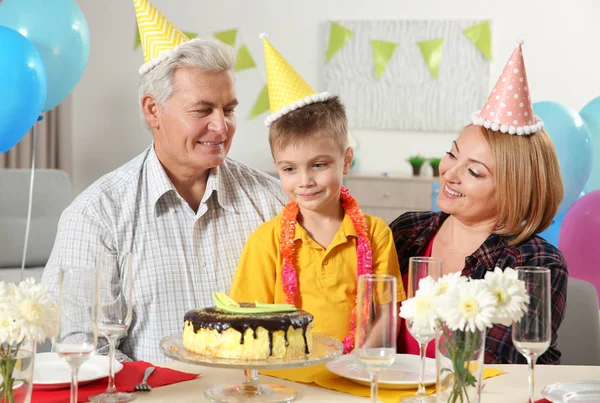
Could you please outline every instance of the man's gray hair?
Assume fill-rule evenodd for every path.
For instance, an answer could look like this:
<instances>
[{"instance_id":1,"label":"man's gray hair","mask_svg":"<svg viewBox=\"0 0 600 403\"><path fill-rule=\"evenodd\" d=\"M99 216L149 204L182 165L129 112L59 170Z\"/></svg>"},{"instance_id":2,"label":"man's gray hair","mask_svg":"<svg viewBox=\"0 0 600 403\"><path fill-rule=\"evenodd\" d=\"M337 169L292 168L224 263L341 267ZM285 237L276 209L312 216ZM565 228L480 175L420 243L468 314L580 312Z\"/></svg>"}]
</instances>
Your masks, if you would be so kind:
<instances>
[{"instance_id":1,"label":"man's gray hair","mask_svg":"<svg viewBox=\"0 0 600 403\"><path fill-rule=\"evenodd\" d=\"M138 89L138 103L143 120L146 122L141 105L142 98L147 94L152 95L159 107L163 107L174 91L173 79L176 68L191 67L203 72L211 73L232 72L236 62L236 56L233 48L215 39L204 39L196 38L177 47L166 61L161 63L142 76Z\"/></svg>"}]
</instances>

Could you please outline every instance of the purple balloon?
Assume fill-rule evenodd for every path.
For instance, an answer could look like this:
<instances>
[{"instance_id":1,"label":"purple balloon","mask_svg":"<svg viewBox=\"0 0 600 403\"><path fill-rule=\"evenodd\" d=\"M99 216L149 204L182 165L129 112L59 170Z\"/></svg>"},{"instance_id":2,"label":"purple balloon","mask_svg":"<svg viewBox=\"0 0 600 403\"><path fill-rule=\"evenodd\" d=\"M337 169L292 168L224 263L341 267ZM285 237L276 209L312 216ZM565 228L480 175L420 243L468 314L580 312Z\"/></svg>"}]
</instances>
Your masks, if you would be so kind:
<instances>
[{"instance_id":1,"label":"purple balloon","mask_svg":"<svg viewBox=\"0 0 600 403\"><path fill-rule=\"evenodd\" d=\"M600 190L596 190L586 194L574 203L565 215L559 234L559 248L564 255L568 266L569 276L587 281L593 284L600 295L600 247L598 243L600 239Z\"/></svg>"}]
</instances>

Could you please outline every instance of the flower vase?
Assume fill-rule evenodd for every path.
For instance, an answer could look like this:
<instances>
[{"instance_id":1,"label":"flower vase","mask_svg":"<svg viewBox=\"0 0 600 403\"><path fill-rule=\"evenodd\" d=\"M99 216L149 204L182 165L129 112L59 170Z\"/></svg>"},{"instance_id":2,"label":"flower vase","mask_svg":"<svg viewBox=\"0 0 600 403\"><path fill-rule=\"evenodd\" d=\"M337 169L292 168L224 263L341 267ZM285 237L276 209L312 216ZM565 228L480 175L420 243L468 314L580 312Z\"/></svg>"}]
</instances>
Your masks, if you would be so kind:
<instances>
[{"instance_id":1,"label":"flower vase","mask_svg":"<svg viewBox=\"0 0 600 403\"><path fill-rule=\"evenodd\" d=\"M24 341L20 343L2 343L0 346L0 403L29 403L31 400L34 363L36 348L36 342Z\"/></svg>"},{"instance_id":2,"label":"flower vase","mask_svg":"<svg viewBox=\"0 0 600 403\"><path fill-rule=\"evenodd\" d=\"M445 324L441 324L436 339L436 366L437 372L436 399L437 403L446 402L451 403L459 402L480 403L481 382L484 359L486 330L480 330L470 331L450 330Z\"/></svg>"}]
</instances>

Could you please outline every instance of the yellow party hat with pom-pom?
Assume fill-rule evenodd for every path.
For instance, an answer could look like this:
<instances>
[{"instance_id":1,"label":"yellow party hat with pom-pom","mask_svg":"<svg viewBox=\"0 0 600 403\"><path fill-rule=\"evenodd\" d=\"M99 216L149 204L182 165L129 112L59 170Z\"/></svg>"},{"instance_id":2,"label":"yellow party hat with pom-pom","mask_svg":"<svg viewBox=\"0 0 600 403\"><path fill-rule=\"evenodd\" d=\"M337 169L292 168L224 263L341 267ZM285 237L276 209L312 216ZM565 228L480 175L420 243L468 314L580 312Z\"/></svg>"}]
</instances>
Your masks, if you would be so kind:
<instances>
[{"instance_id":1,"label":"yellow party hat with pom-pom","mask_svg":"<svg viewBox=\"0 0 600 403\"><path fill-rule=\"evenodd\" d=\"M190 40L183 32L179 30L161 13L147 0L134 0L137 21L145 62L138 70L142 76L159 64L168 59L174 49Z\"/></svg>"},{"instance_id":2,"label":"yellow party hat with pom-pom","mask_svg":"<svg viewBox=\"0 0 600 403\"><path fill-rule=\"evenodd\" d=\"M259 36L263 41L270 109L271 114L266 118L265 123L267 126L284 115L303 106L317 102L322 102L333 97L333 96L326 92L322 93L317 93L296 71L281 55L266 38L266 33Z\"/></svg>"}]
</instances>

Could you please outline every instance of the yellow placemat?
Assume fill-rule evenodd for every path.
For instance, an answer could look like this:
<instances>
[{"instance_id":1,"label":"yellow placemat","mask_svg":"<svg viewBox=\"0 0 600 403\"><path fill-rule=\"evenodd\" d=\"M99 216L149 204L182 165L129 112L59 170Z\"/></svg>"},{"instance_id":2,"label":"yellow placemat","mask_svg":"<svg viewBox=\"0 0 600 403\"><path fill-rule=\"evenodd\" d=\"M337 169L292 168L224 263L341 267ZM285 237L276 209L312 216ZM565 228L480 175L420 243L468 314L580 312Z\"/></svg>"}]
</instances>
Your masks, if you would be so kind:
<instances>
[{"instance_id":1,"label":"yellow placemat","mask_svg":"<svg viewBox=\"0 0 600 403\"><path fill-rule=\"evenodd\" d=\"M334 379L329 379L317 380L316 384L324 388L363 397L370 397L370 387L361 385L345 378L338 377ZM379 387L378 392L378 400L384 403L397 403L400 398L410 396L416 394L416 389L398 390L383 389ZM428 394L431 394L435 392L435 384L426 388Z\"/></svg>"},{"instance_id":2,"label":"yellow placemat","mask_svg":"<svg viewBox=\"0 0 600 403\"><path fill-rule=\"evenodd\" d=\"M260 371L260 374L303 383L315 383L319 386L328 389L363 397L370 397L370 387L361 385L345 378L340 377L328 371L324 364L317 366L279 370L268 370ZM397 403L400 398L410 396L416 394L416 389L395 390L379 388L378 399L384 403ZM486 379L500 375L504 371L492 368L487 368L483 370L482 378ZM435 384L426 388L429 395L435 392Z\"/></svg>"},{"instance_id":3,"label":"yellow placemat","mask_svg":"<svg viewBox=\"0 0 600 403\"><path fill-rule=\"evenodd\" d=\"M312 383L320 379L327 379L336 378L337 376L329 371L324 364L320 365L288 369L274 370L263 370L259 371L260 374L279 378L302 383Z\"/></svg>"}]
</instances>

